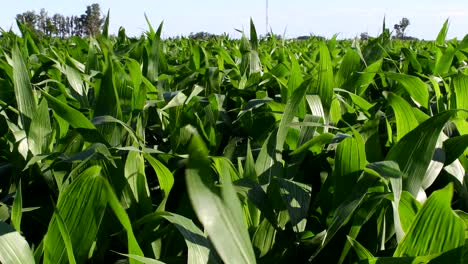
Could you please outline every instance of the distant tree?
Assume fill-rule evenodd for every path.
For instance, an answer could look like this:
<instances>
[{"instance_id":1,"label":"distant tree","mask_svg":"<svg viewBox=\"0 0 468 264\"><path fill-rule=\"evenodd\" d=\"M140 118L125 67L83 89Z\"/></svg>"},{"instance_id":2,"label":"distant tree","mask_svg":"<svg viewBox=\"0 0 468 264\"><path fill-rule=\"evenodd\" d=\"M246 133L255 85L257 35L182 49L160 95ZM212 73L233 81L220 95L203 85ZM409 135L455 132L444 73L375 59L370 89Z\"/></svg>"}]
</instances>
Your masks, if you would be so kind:
<instances>
[{"instance_id":1,"label":"distant tree","mask_svg":"<svg viewBox=\"0 0 468 264\"><path fill-rule=\"evenodd\" d=\"M52 22L56 30L55 34L60 37L63 38L66 36L67 29L66 28L66 21L64 16L60 14L54 14L52 18Z\"/></svg>"},{"instance_id":2,"label":"distant tree","mask_svg":"<svg viewBox=\"0 0 468 264\"><path fill-rule=\"evenodd\" d=\"M37 20L38 28L39 32L40 32L43 34L47 35L47 21L48 15L45 9L43 8L42 8L37 16Z\"/></svg>"},{"instance_id":3,"label":"distant tree","mask_svg":"<svg viewBox=\"0 0 468 264\"><path fill-rule=\"evenodd\" d=\"M270 32L268 33L262 38L266 39L270 39L274 38L278 40L282 40L283 38L284 37L278 34L274 34L273 32Z\"/></svg>"},{"instance_id":4,"label":"distant tree","mask_svg":"<svg viewBox=\"0 0 468 264\"><path fill-rule=\"evenodd\" d=\"M404 17L399 23L394 25L394 29L396 30L396 38L403 39L405 36L405 32L406 28L410 25L410 23L409 19Z\"/></svg>"},{"instance_id":5,"label":"distant tree","mask_svg":"<svg viewBox=\"0 0 468 264\"><path fill-rule=\"evenodd\" d=\"M33 11L29 11L16 15L16 20L22 23L34 31L40 36L58 36L63 38L69 36L82 36L99 34L104 21L101 15L101 10L99 4L94 4L87 6L85 14L77 16L66 17L60 14L54 14L51 18L43 7L38 14Z\"/></svg>"},{"instance_id":6,"label":"distant tree","mask_svg":"<svg viewBox=\"0 0 468 264\"><path fill-rule=\"evenodd\" d=\"M99 34L104 20L101 16L101 12L99 4L95 3L87 7L85 15L83 18L84 20L85 33L88 35L95 35Z\"/></svg>"},{"instance_id":7,"label":"distant tree","mask_svg":"<svg viewBox=\"0 0 468 264\"><path fill-rule=\"evenodd\" d=\"M22 22L23 24L27 26L34 31L38 29L36 28L37 20L37 16L35 12L33 11L28 11L21 14L17 14L16 16L16 20Z\"/></svg>"},{"instance_id":8,"label":"distant tree","mask_svg":"<svg viewBox=\"0 0 468 264\"><path fill-rule=\"evenodd\" d=\"M71 17L67 16L65 19L65 27L64 32L65 30L65 36L71 36L72 34L72 24L73 26L72 22Z\"/></svg>"},{"instance_id":9,"label":"distant tree","mask_svg":"<svg viewBox=\"0 0 468 264\"><path fill-rule=\"evenodd\" d=\"M215 36L217 35L206 32L201 32L193 33L193 32L189 34L189 38L194 39L201 40L205 40L213 38L217 37Z\"/></svg>"},{"instance_id":10,"label":"distant tree","mask_svg":"<svg viewBox=\"0 0 468 264\"><path fill-rule=\"evenodd\" d=\"M57 35L57 28L53 21L50 17L47 17L46 20L46 32L45 32L47 36Z\"/></svg>"},{"instance_id":11,"label":"distant tree","mask_svg":"<svg viewBox=\"0 0 468 264\"><path fill-rule=\"evenodd\" d=\"M308 40L312 37L309 35L310 36L303 35L305 36L300 36L295 39L299 40Z\"/></svg>"},{"instance_id":12,"label":"distant tree","mask_svg":"<svg viewBox=\"0 0 468 264\"><path fill-rule=\"evenodd\" d=\"M85 22L86 16L84 15L80 15L82 16L73 16L72 19L73 20L72 35L81 37L85 35Z\"/></svg>"},{"instance_id":13,"label":"distant tree","mask_svg":"<svg viewBox=\"0 0 468 264\"><path fill-rule=\"evenodd\" d=\"M367 32L362 32L360 35L361 42L362 41L364 41L369 39L369 36Z\"/></svg>"}]
</instances>

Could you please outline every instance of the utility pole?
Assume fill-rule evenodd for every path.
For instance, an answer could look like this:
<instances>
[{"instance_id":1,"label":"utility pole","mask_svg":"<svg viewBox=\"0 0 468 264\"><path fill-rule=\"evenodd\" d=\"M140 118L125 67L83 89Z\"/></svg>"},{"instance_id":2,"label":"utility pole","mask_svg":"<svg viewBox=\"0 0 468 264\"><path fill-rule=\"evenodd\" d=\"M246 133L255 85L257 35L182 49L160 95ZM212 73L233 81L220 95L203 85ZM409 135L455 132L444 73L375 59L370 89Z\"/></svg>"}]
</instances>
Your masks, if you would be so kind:
<instances>
[{"instance_id":1,"label":"utility pole","mask_svg":"<svg viewBox=\"0 0 468 264\"><path fill-rule=\"evenodd\" d=\"M268 12L268 0L266 0L266 30L265 34L267 34L264 36L268 35L269 27Z\"/></svg>"}]
</instances>

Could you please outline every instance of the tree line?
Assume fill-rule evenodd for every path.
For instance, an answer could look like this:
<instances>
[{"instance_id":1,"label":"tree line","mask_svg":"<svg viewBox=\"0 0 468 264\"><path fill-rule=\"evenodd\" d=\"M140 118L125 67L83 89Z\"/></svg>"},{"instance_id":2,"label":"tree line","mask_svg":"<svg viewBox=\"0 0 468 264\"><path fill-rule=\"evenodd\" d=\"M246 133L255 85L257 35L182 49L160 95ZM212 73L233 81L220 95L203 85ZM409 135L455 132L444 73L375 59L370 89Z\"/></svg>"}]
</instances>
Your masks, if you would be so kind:
<instances>
[{"instance_id":1,"label":"tree line","mask_svg":"<svg viewBox=\"0 0 468 264\"><path fill-rule=\"evenodd\" d=\"M405 35L405 31L410 24L409 18L403 17L400 21L399 23L394 25L394 31L395 35L393 37L394 39L407 40L418 40L417 38L410 36ZM369 38L369 36L367 32L364 32L360 34L360 39L363 40L368 40Z\"/></svg>"},{"instance_id":2,"label":"tree line","mask_svg":"<svg viewBox=\"0 0 468 264\"><path fill-rule=\"evenodd\" d=\"M22 23L40 35L44 36L64 38L74 36L81 36L79 37L95 35L100 33L104 20L99 4L95 3L86 7L85 13L77 16L65 16L61 14L56 14L49 16L47 11L42 8L39 13L32 11L27 11L21 14L16 14L16 20Z\"/></svg>"}]
</instances>

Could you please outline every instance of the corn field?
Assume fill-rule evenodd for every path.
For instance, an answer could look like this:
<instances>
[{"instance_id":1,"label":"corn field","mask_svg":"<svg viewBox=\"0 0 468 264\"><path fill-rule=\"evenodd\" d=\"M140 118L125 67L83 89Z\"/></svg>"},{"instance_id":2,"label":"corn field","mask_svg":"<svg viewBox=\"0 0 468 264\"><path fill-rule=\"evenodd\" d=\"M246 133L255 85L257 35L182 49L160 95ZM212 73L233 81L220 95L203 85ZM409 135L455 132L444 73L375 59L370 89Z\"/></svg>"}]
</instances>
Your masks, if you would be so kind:
<instances>
[{"instance_id":1,"label":"corn field","mask_svg":"<svg viewBox=\"0 0 468 264\"><path fill-rule=\"evenodd\" d=\"M221 36L206 40L161 38L162 24L155 30L148 21L148 33L138 38L128 37L122 27L115 37L108 34L108 19L101 34L95 37L41 38L20 23L21 36L4 31L0 36L0 263L235 263L464 263L468 261L468 184L464 181L468 167L468 37L462 40L447 40L448 22L444 24L435 41L404 41L393 39L384 22L381 35L364 41L311 38L307 40L283 40L274 37L258 38L252 21L249 34L237 39Z\"/></svg>"}]
</instances>

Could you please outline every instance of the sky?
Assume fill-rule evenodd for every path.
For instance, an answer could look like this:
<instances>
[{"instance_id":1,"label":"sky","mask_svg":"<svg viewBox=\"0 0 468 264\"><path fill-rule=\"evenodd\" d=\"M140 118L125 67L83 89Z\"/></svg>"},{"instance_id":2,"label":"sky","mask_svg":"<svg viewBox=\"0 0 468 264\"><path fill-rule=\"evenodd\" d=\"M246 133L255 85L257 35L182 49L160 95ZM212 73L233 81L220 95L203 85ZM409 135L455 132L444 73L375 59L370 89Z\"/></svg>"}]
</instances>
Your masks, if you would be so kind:
<instances>
[{"instance_id":1,"label":"sky","mask_svg":"<svg viewBox=\"0 0 468 264\"><path fill-rule=\"evenodd\" d=\"M59 0L12 0L8 1L0 0L0 27L6 30L12 28L16 31L15 15L30 10L38 12L42 7L51 15L58 13L69 16L83 14L89 4L98 3L104 15L110 9L110 33L117 33L120 26L124 27L128 35L137 36L149 30L144 15L146 14L155 29L164 20L163 37L171 37L204 31L216 34L228 33L232 38L241 36L235 29L243 30L248 33L250 17L254 21L258 35L264 35L267 30L288 37L315 35L330 37L337 33L339 38L353 38L367 31L372 37L382 32L382 23L385 16L387 25L390 29L404 17L410 20L406 35L428 40L435 39L445 20L449 19L450 24L448 37L462 39L468 32L468 2L464 0L412 0L377 1L365 0L346 1L342 0L317 1L311 0L268 0L269 23L266 27L266 0L200 0L196 1L186 0L110 0L94 1L80 0L73 1Z\"/></svg>"}]
</instances>

